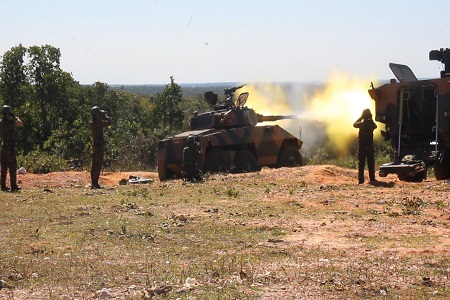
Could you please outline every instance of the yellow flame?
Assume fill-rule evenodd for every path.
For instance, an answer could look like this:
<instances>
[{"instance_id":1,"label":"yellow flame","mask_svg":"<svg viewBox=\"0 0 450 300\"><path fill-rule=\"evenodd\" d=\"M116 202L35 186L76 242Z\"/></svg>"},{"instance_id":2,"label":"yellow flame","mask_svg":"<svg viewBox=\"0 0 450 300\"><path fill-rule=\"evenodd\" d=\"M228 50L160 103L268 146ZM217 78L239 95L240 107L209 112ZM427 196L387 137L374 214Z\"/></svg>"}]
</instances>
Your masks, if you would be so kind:
<instances>
[{"instance_id":1,"label":"yellow flame","mask_svg":"<svg viewBox=\"0 0 450 300\"><path fill-rule=\"evenodd\" d=\"M242 92L249 92L250 96L250 102L248 106L254 109L258 113L266 115L289 114L293 114L293 108L291 103L287 100L286 93L282 86L279 85L266 83L266 84L251 85L245 86L242 90Z\"/></svg>"},{"instance_id":2,"label":"yellow flame","mask_svg":"<svg viewBox=\"0 0 450 300\"><path fill-rule=\"evenodd\" d=\"M340 73L334 73L327 82L325 89L318 91L312 98L307 111L310 113L312 118L325 123L328 137L332 147L341 155L347 154L349 145L357 134L357 129L353 128L353 123L360 117L363 110L369 108L374 115L375 102L369 97L368 90L370 81L356 78L351 78L344 74Z\"/></svg>"},{"instance_id":3,"label":"yellow flame","mask_svg":"<svg viewBox=\"0 0 450 300\"><path fill-rule=\"evenodd\" d=\"M353 78L343 73L334 73L328 79L325 86L308 95L305 91L290 91L281 85L271 84L262 84L246 86L242 91L246 91L250 93L249 106L253 108L259 113L268 115L287 114L297 114L301 120L315 121L324 124L330 146L335 150L337 154L346 155L350 146L351 142L355 140L358 130L353 127L353 123L360 117L363 110L369 108L374 115L374 110L375 104L368 94L369 84L373 80ZM306 140L308 134L314 134L305 130L303 133L304 140ZM380 124L377 124L378 128L375 134L379 135Z\"/></svg>"}]
</instances>

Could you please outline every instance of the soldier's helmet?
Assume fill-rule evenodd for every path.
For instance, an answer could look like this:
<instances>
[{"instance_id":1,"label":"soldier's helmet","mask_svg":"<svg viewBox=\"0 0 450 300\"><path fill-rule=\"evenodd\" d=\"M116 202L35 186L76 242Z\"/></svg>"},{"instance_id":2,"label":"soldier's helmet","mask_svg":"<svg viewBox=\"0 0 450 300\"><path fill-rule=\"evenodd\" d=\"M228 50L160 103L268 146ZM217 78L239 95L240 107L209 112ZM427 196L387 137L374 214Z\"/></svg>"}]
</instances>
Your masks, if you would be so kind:
<instances>
[{"instance_id":1,"label":"soldier's helmet","mask_svg":"<svg viewBox=\"0 0 450 300\"><path fill-rule=\"evenodd\" d=\"M370 109L364 109L362 115L364 118L372 118L372 115Z\"/></svg>"},{"instance_id":2,"label":"soldier's helmet","mask_svg":"<svg viewBox=\"0 0 450 300\"><path fill-rule=\"evenodd\" d=\"M187 143L189 144L193 144L195 141L195 137L193 135L189 135L187 138Z\"/></svg>"},{"instance_id":3,"label":"soldier's helmet","mask_svg":"<svg viewBox=\"0 0 450 300\"><path fill-rule=\"evenodd\" d=\"M3 115L12 114L12 110L10 106L6 105L3 105L2 110L1 110Z\"/></svg>"},{"instance_id":4,"label":"soldier's helmet","mask_svg":"<svg viewBox=\"0 0 450 300\"><path fill-rule=\"evenodd\" d=\"M95 107L92 107L91 112L92 116L97 116L101 113L101 109L97 106L93 106Z\"/></svg>"}]
</instances>

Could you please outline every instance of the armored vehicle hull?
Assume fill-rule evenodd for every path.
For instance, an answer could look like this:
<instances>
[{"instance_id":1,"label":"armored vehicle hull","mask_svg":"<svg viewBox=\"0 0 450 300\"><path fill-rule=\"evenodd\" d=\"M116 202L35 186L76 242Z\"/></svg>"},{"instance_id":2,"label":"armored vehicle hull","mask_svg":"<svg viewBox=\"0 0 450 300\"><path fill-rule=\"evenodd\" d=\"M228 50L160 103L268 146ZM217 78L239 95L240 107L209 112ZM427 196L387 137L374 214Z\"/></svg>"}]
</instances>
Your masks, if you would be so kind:
<instances>
[{"instance_id":1,"label":"armored vehicle hull","mask_svg":"<svg viewBox=\"0 0 450 300\"><path fill-rule=\"evenodd\" d=\"M171 138L166 139L159 141L158 164L158 173L161 181L182 176L182 157L183 149L186 144L186 140L189 135L193 135L199 144L202 154L198 164L204 172L247 172L258 171L262 166L277 167L289 167L302 165L302 158L299 151L302 145L302 141L277 125L246 127L226 129L208 129L184 132Z\"/></svg>"}]
</instances>

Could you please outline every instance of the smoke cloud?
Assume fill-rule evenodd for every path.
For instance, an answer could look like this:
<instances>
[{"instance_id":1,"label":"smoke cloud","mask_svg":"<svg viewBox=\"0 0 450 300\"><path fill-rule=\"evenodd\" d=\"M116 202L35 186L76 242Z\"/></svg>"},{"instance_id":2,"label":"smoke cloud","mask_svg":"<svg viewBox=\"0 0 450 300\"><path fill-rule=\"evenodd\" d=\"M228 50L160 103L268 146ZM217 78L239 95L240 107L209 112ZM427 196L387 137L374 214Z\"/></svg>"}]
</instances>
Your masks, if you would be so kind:
<instances>
[{"instance_id":1,"label":"smoke cloud","mask_svg":"<svg viewBox=\"0 0 450 300\"><path fill-rule=\"evenodd\" d=\"M374 115L374 101L369 97L368 90L373 80L354 78L342 73L333 73L325 84L258 84L246 86L242 91L246 91L250 93L247 105L259 113L266 115L296 115L299 119L289 120L282 120L277 122L280 126L299 137L299 125L302 129L301 137L304 142L302 151L309 154L319 147L326 146L333 151L336 156L345 156L349 151L350 146L357 138L358 130L353 127L353 123L358 119L364 109L369 108ZM380 123L375 133L379 135Z\"/></svg>"}]
</instances>

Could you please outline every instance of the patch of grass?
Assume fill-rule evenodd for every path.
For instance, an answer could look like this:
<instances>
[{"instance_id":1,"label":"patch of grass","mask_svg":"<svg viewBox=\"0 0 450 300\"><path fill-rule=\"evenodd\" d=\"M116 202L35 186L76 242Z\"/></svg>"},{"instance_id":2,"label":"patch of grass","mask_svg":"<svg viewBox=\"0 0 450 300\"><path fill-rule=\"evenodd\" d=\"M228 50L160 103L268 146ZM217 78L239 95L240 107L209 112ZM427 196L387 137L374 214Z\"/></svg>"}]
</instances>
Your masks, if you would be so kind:
<instances>
[{"instance_id":1,"label":"patch of grass","mask_svg":"<svg viewBox=\"0 0 450 300\"><path fill-rule=\"evenodd\" d=\"M233 187L229 188L226 191L227 196L233 198L237 198L239 195L239 191Z\"/></svg>"},{"instance_id":2,"label":"patch of grass","mask_svg":"<svg viewBox=\"0 0 450 300\"><path fill-rule=\"evenodd\" d=\"M422 235L412 236L414 235L406 236L393 237L381 236L371 236L370 234L368 235L357 236L362 239L360 240L365 243L369 249L389 248L394 250L394 249L399 247L408 248L421 248L436 242L438 241L438 237L426 235Z\"/></svg>"},{"instance_id":3,"label":"patch of grass","mask_svg":"<svg viewBox=\"0 0 450 300\"><path fill-rule=\"evenodd\" d=\"M418 215L422 213L423 208L426 203L420 198L415 196L410 198L405 198L403 201L403 206L402 210L404 214L409 215Z\"/></svg>"}]
</instances>

